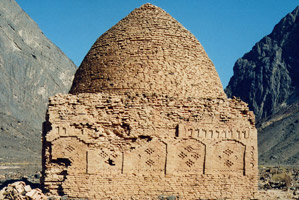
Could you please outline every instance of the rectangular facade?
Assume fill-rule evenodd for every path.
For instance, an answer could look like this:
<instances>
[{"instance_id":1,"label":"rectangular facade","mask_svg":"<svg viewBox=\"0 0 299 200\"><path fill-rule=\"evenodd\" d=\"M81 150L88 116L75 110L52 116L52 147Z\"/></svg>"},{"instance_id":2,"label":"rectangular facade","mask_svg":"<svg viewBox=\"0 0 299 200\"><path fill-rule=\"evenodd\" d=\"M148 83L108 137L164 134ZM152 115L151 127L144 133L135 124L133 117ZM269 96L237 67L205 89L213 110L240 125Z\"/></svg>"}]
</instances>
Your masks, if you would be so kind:
<instances>
[{"instance_id":1,"label":"rectangular facade","mask_svg":"<svg viewBox=\"0 0 299 200\"><path fill-rule=\"evenodd\" d=\"M175 99L162 96L138 96L91 94L81 94L77 95L57 95L50 99L47 120L44 124L43 142L44 146L43 161L43 185L51 194L66 194L70 197L77 198L100 199L157 199L161 197L177 197L181 199L218 199L222 198L237 199L254 199L257 192L257 132L254 125L254 117L245 103L235 99Z\"/></svg>"}]
</instances>

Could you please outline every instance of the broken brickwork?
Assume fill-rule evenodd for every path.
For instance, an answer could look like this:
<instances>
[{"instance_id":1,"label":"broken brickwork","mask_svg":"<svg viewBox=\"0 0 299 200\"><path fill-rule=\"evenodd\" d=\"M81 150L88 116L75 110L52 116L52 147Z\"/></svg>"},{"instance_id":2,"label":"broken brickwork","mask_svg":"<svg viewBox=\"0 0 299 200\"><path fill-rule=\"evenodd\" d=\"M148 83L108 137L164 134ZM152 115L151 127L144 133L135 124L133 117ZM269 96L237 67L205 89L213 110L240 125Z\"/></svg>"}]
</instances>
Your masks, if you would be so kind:
<instances>
[{"instance_id":1,"label":"broken brickwork","mask_svg":"<svg viewBox=\"0 0 299 200\"><path fill-rule=\"evenodd\" d=\"M131 13L99 38L88 53L76 74L70 94L59 94L50 98L47 117L43 133L43 172L42 183L45 189L53 194L65 194L73 198L102 199L157 199L162 196L171 196L183 199L217 199L221 198L242 199L254 198L257 191L257 132L254 125L254 116L245 103L237 99L227 99L224 93L216 70L201 46L195 37L163 10L150 4L146 4Z\"/></svg>"}]
</instances>

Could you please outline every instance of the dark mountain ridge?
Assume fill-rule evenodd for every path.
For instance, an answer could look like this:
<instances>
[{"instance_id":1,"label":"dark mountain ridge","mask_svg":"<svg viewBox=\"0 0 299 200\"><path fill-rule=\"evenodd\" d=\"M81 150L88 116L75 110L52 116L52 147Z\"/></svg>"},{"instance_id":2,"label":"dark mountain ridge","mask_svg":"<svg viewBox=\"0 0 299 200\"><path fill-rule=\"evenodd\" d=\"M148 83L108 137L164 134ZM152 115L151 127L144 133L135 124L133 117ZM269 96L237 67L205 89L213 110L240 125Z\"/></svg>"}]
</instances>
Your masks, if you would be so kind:
<instances>
[{"instance_id":1,"label":"dark mountain ridge","mask_svg":"<svg viewBox=\"0 0 299 200\"><path fill-rule=\"evenodd\" d=\"M259 160L260 164L299 164L299 150L298 146L299 140L299 81L299 5L295 10L287 15L276 25L271 33L255 44L251 51L245 54L242 58L238 59L234 66L234 74L225 90L226 94L230 97L235 96L240 98L249 104L250 109L253 110L256 116L256 125L258 129L259 149Z\"/></svg>"},{"instance_id":2,"label":"dark mountain ridge","mask_svg":"<svg viewBox=\"0 0 299 200\"><path fill-rule=\"evenodd\" d=\"M238 59L234 66L234 74L229 83L225 91L229 97L234 96L240 97L244 101L248 103L251 110L253 110L256 116L257 120L270 116L278 111L282 108L295 102L299 96L299 13L299 5L295 10L282 19L274 28L271 34L265 37L257 43L255 45L250 52L246 53L242 58Z\"/></svg>"}]
</instances>

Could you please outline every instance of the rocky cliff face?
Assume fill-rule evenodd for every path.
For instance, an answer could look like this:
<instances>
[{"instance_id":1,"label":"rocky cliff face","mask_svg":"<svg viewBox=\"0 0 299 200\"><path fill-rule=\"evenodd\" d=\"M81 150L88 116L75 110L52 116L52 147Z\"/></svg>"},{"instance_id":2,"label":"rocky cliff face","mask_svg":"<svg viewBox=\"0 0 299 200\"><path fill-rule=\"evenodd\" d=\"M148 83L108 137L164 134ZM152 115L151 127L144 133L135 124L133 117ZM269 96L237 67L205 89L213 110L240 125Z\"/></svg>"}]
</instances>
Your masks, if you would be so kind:
<instances>
[{"instance_id":1,"label":"rocky cliff face","mask_svg":"<svg viewBox=\"0 0 299 200\"><path fill-rule=\"evenodd\" d=\"M265 37L254 46L251 51L247 53L235 63L234 70L234 74L229 83L225 91L229 97L236 96L249 104L250 109L254 111L257 120L257 127L259 131L259 141L260 161L267 163L283 163L287 164L296 163L299 158L299 151L295 144L291 140L299 141L298 122L298 115L294 110L299 104L299 15L299 5L295 10L283 18L274 28L271 34Z\"/></svg>"},{"instance_id":2,"label":"rocky cliff face","mask_svg":"<svg viewBox=\"0 0 299 200\"><path fill-rule=\"evenodd\" d=\"M72 82L74 72L76 68L72 61L65 56L58 47L57 47L46 38L37 25L18 5L14 0L1 0L0 5L0 101L0 164L13 160L17 162L28 161L28 157L24 157L24 155L30 155L30 161L39 159L41 148L41 130L42 122L44 121L48 97L58 93L68 92Z\"/></svg>"},{"instance_id":3,"label":"rocky cliff face","mask_svg":"<svg viewBox=\"0 0 299 200\"><path fill-rule=\"evenodd\" d=\"M250 108L253 110L258 120L259 119L264 118L275 113L283 107L292 103L299 98L299 15L299 5L294 11L286 16L277 24L271 34L265 37L254 46L250 52L245 54L242 58L238 59L234 67L234 74L225 90L228 96L236 96L249 103Z\"/></svg>"}]
</instances>

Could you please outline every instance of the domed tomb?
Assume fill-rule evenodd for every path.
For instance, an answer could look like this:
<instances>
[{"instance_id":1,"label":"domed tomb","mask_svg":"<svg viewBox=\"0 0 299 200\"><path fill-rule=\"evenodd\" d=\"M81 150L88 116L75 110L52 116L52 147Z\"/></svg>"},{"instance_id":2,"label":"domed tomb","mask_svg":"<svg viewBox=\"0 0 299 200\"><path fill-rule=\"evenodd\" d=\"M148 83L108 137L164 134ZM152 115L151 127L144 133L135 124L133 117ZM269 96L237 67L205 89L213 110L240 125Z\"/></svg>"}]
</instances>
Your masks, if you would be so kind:
<instances>
[{"instance_id":1,"label":"domed tomb","mask_svg":"<svg viewBox=\"0 0 299 200\"><path fill-rule=\"evenodd\" d=\"M74 94L83 93L106 93L113 94L140 93L164 95L186 98L187 97L226 97L219 78L214 66L199 41L175 19L159 7L150 4L146 4L131 12L130 14L98 38L84 59L76 73L70 93Z\"/></svg>"},{"instance_id":2,"label":"domed tomb","mask_svg":"<svg viewBox=\"0 0 299 200\"><path fill-rule=\"evenodd\" d=\"M59 94L50 98L46 120L43 125L43 168L41 182L43 188L52 195L64 194L73 199L165 199L169 197L183 199L256 199L258 170L257 166L257 132L255 127L254 116L242 100L226 98L214 66L195 37L163 10L147 3L134 11L98 39L85 58L76 75L70 94Z\"/></svg>"}]
</instances>

